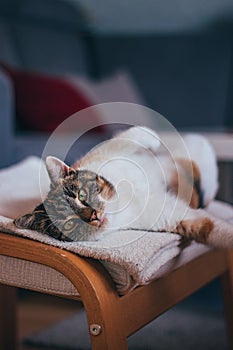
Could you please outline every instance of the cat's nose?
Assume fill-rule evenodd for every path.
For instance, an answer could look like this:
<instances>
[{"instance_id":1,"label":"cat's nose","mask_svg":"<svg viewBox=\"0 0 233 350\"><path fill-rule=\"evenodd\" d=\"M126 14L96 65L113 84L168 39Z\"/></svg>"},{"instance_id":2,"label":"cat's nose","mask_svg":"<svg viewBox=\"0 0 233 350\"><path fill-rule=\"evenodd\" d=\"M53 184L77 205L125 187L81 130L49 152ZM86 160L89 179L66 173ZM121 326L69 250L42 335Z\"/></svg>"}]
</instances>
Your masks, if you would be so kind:
<instances>
[{"instance_id":1,"label":"cat's nose","mask_svg":"<svg viewBox=\"0 0 233 350\"><path fill-rule=\"evenodd\" d=\"M90 218L90 221L98 220L97 214L96 210L93 210Z\"/></svg>"}]
</instances>

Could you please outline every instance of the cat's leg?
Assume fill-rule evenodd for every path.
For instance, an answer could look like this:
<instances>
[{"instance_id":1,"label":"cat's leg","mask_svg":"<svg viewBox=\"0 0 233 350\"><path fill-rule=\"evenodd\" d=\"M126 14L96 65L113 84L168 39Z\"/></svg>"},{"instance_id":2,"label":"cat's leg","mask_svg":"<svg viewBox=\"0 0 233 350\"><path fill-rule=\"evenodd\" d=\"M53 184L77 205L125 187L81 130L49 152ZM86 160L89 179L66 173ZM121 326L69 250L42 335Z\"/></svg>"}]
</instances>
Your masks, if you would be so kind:
<instances>
[{"instance_id":1,"label":"cat's leg","mask_svg":"<svg viewBox=\"0 0 233 350\"><path fill-rule=\"evenodd\" d=\"M81 167L85 167L89 164L93 162L104 161L111 159L115 157L128 157L133 154L137 152L149 150L151 152L156 153L160 146L160 142L159 137L154 131L148 128L144 127L136 126L138 127L132 127L124 131L119 133L112 138L99 144L95 147L82 158L76 162L73 166L73 168L77 169Z\"/></svg>"},{"instance_id":2,"label":"cat's leg","mask_svg":"<svg viewBox=\"0 0 233 350\"><path fill-rule=\"evenodd\" d=\"M211 145L206 138L200 135L194 134L189 134L184 137L184 141L190 158L187 158L187 161L190 160L197 165L200 173L200 183L201 189L203 193L203 203L206 207L210 201L212 201L216 194L218 186L218 172L216 156L214 151ZM183 158L182 150L174 149L173 152L174 157L179 159L180 157Z\"/></svg>"},{"instance_id":3,"label":"cat's leg","mask_svg":"<svg viewBox=\"0 0 233 350\"><path fill-rule=\"evenodd\" d=\"M143 126L137 126L129 128L125 131L118 133L114 138L114 139L123 140L129 141L128 144L131 150L132 146L136 148L142 148L147 149L153 152L153 153L157 153L158 150L160 146L160 139L157 133L151 129L148 128Z\"/></svg>"},{"instance_id":4,"label":"cat's leg","mask_svg":"<svg viewBox=\"0 0 233 350\"><path fill-rule=\"evenodd\" d=\"M191 134L184 137L184 141L188 155L183 154L183 149L175 148L174 146L173 155L173 161L175 166L167 171L166 172L168 180L168 189L186 202L190 206L193 208L204 208L214 199L218 186L218 173L216 156L212 147L209 143L202 135Z\"/></svg>"},{"instance_id":5,"label":"cat's leg","mask_svg":"<svg viewBox=\"0 0 233 350\"><path fill-rule=\"evenodd\" d=\"M233 225L221 219L217 218L203 210L188 209L188 210L185 216L176 226L173 232L179 234L197 242L206 244L217 247L226 248L233 248Z\"/></svg>"},{"instance_id":6,"label":"cat's leg","mask_svg":"<svg viewBox=\"0 0 233 350\"><path fill-rule=\"evenodd\" d=\"M167 183L167 190L174 194L179 198L186 202L188 206L195 209L204 207L203 196L204 194L202 189L201 184L200 172L198 167L195 162L185 158L178 158L174 160L175 166L171 166L166 169L164 166Z\"/></svg>"}]
</instances>

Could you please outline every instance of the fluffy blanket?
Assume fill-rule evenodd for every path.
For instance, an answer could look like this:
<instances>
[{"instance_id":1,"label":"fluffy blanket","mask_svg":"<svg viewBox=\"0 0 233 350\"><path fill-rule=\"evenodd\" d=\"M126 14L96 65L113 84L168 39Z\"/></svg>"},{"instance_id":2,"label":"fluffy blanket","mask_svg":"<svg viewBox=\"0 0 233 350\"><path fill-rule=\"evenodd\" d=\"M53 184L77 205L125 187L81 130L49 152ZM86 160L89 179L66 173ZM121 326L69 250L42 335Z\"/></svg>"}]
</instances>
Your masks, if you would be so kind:
<instances>
[{"instance_id":1,"label":"fluffy blanket","mask_svg":"<svg viewBox=\"0 0 233 350\"><path fill-rule=\"evenodd\" d=\"M116 231L101 241L81 242L62 242L43 234L29 230L16 228L13 223L13 219L31 210L41 201L41 197L39 185L39 171L41 166L43 175L40 181L44 193L49 187L49 180L43 163L37 157L30 157L22 162L4 170L0 171L0 231L7 233L19 235L64 249L71 251L80 255L97 259L103 263L110 273L117 286L119 293L124 294L136 286L148 283L155 278L159 277L173 268L175 268L212 248L200 244L194 243L184 249L181 248L181 236L167 232L159 232L135 231L131 230L125 231ZM208 209L211 214L233 223L233 208L225 203L213 202Z\"/></svg>"}]
</instances>

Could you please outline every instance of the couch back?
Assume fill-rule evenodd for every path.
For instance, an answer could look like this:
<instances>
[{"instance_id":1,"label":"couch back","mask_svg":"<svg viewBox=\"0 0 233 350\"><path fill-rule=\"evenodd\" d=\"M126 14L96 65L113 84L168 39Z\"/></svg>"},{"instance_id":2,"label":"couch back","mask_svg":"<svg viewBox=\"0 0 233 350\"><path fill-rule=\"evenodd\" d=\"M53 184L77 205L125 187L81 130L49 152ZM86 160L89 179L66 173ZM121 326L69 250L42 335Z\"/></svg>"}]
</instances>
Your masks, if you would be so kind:
<instances>
[{"instance_id":1,"label":"couch back","mask_svg":"<svg viewBox=\"0 0 233 350\"><path fill-rule=\"evenodd\" d=\"M232 72L232 32L225 30L200 31L195 33L172 34L156 33L148 35L122 34L117 35L105 33L93 33L77 1L65 0L42 0L38 1L24 0L1 0L0 5L0 60L16 66L32 70L57 74L76 74L97 75L101 77L111 74L120 68L126 69L132 76L144 98L145 104L164 115L178 128L222 128L226 126L233 126L231 98Z\"/></svg>"}]
</instances>

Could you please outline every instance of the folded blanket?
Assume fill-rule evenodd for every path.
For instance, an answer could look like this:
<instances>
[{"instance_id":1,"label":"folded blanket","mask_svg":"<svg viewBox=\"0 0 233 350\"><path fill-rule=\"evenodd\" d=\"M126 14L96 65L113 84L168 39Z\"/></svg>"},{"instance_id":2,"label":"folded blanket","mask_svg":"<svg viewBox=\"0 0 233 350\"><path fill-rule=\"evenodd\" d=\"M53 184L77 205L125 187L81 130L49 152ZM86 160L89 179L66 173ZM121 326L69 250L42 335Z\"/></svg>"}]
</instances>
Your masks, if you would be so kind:
<instances>
[{"instance_id":1,"label":"folded blanket","mask_svg":"<svg viewBox=\"0 0 233 350\"><path fill-rule=\"evenodd\" d=\"M100 260L108 270L116 284L119 293L124 294L136 286L146 284L155 278L159 277L168 271L172 268L176 268L196 256L202 254L210 248L201 244L193 243L188 247L183 250L180 245L181 241L181 236L167 232L155 232L128 230L114 232L100 241L68 242L62 242L43 234L34 231L23 229L18 229L13 223L13 218L23 214L33 209L33 207L41 201L41 197L39 183L39 177L40 165L42 168L42 177L40 180L44 191L49 188L49 181L46 173L44 164L36 157L30 157L21 163L4 170L0 171L0 231L7 233L19 235L77 253L82 256L89 257ZM218 212L218 216L228 221L233 220L233 209L230 205L215 202L211 204L208 210L214 215Z\"/></svg>"},{"instance_id":2,"label":"folded blanket","mask_svg":"<svg viewBox=\"0 0 233 350\"><path fill-rule=\"evenodd\" d=\"M32 156L15 165L9 167L5 169L0 170L0 215L12 218L18 217L31 210L33 208L41 202L41 193L49 190L50 181L44 164L39 158ZM41 176L39 175L41 170ZM40 185L41 187L41 192L40 191Z\"/></svg>"}]
</instances>

